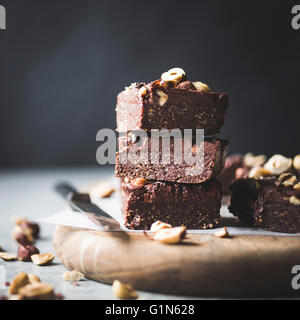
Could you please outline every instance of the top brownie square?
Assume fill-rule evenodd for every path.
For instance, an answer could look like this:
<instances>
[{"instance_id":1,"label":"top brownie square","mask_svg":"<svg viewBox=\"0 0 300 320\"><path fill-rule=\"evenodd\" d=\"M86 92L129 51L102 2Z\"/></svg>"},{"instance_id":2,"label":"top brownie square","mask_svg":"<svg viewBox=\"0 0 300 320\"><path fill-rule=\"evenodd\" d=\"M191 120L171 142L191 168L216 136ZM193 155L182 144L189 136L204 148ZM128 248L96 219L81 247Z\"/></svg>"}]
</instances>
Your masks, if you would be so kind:
<instances>
[{"instance_id":1,"label":"top brownie square","mask_svg":"<svg viewBox=\"0 0 300 320\"><path fill-rule=\"evenodd\" d=\"M204 129L204 135L211 135L219 133L224 122L229 99L227 94L218 92L211 92L208 86L200 82L192 82L186 80L186 76L183 70L179 68L174 68L162 74L161 79L152 82L148 84L144 83L133 83L118 95L116 108L117 114L117 132L123 132L141 130L149 131L152 129L182 129Z\"/></svg>"}]
</instances>

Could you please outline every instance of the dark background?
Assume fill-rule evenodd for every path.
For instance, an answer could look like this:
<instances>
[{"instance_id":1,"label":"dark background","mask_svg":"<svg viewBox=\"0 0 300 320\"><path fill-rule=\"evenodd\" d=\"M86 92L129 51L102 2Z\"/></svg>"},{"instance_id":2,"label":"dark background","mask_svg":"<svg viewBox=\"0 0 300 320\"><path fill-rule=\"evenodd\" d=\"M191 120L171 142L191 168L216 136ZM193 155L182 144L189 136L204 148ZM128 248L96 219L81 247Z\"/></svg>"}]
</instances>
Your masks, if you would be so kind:
<instances>
[{"instance_id":1,"label":"dark background","mask_svg":"<svg viewBox=\"0 0 300 320\"><path fill-rule=\"evenodd\" d=\"M19 0L0 0L7 10L7 31L0 30L0 166L65 165L96 164L96 132L102 128L115 128L115 109L116 95L124 86L136 81L149 81L160 77L161 73L175 66L183 67L191 80L199 80L207 83L215 90L229 93L231 103L222 135L231 141L231 152L280 153L290 156L300 152L299 144L300 86L300 30L296 31L291 28L291 8L298 2L280 1L166 1L131 1Z\"/></svg>"}]
</instances>

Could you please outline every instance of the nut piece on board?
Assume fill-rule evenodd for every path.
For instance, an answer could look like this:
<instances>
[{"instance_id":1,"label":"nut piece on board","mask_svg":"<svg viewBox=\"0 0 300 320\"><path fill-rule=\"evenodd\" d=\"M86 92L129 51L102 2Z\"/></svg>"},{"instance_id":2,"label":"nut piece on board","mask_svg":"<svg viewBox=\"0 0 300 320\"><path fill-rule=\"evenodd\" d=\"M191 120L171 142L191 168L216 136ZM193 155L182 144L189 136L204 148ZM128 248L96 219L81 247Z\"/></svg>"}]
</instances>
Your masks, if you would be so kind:
<instances>
[{"instance_id":1,"label":"nut piece on board","mask_svg":"<svg viewBox=\"0 0 300 320\"><path fill-rule=\"evenodd\" d=\"M214 235L215 237L222 238L228 237L229 235L228 231L226 227L223 227L223 228L215 232Z\"/></svg>"},{"instance_id":2,"label":"nut piece on board","mask_svg":"<svg viewBox=\"0 0 300 320\"><path fill-rule=\"evenodd\" d=\"M0 252L0 258L6 261L10 261L18 259L17 258L17 256L15 254L6 252Z\"/></svg>"},{"instance_id":3,"label":"nut piece on board","mask_svg":"<svg viewBox=\"0 0 300 320\"><path fill-rule=\"evenodd\" d=\"M54 255L53 254L49 252L50 253L40 254L35 254L31 256L31 261L32 259L33 263L39 266L47 264L53 261L54 257Z\"/></svg>"},{"instance_id":4,"label":"nut piece on board","mask_svg":"<svg viewBox=\"0 0 300 320\"><path fill-rule=\"evenodd\" d=\"M171 225L160 221L158 221L154 222L151 226L150 231L151 232L155 233L165 228L172 228L172 226Z\"/></svg>"},{"instance_id":5,"label":"nut piece on board","mask_svg":"<svg viewBox=\"0 0 300 320\"><path fill-rule=\"evenodd\" d=\"M204 92L210 92L211 90L209 86L202 82L198 81L194 82L193 83L193 84L197 90L197 91Z\"/></svg>"},{"instance_id":6,"label":"nut piece on board","mask_svg":"<svg viewBox=\"0 0 300 320\"><path fill-rule=\"evenodd\" d=\"M51 300L55 298L54 292L54 288L49 284L36 282L35 283L27 285L19 290L19 296L21 300Z\"/></svg>"},{"instance_id":7,"label":"nut piece on board","mask_svg":"<svg viewBox=\"0 0 300 320\"><path fill-rule=\"evenodd\" d=\"M293 160L293 165L296 170L300 170L300 154L299 154L295 156Z\"/></svg>"},{"instance_id":8,"label":"nut piece on board","mask_svg":"<svg viewBox=\"0 0 300 320\"><path fill-rule=\"evenodd\" d=\"M153 239L164 243L170 244L174 244L179 243L184 239L186 232L186 227L184 226L180 226L182 227L169 228L165 228L155 233Z\"/></svg>"},{"instance_id":9,"label":"nut piece on board","mask_svg":"<svg viewBox=\"0 0 300 320\"><path fill-rule=\"evenodd\" d=\"M28 245L18 244L18 256L19 260L24 261L31 261L31 256L35 254L39 254L39 250L33 245Z\"/></svg>"},{"instance_id":10,"label":"nut piece on board","mask_svg":"<svg viewBox=\"0 0 300 320\"><path fill-rule=\"evenodd\" d=\"M114 192L115 192L115 188L110 184L106 182L102 182L98 184L90 189L89 193L91 197L99 198L99 197L103 198L107 198L108 197Z\"/></svg>"},{"instance_id":11,"label":"nut piece on board","mask_svg":"<svg viewBox=\"0 0 300 320\"><path fill-rule=\"evenodd\" d=\"M34 243L35 240L30 229L27 228L23 230L19 225L16 225L13 229L12 234L13 238L17 243L24 244L30 244Z\"/></svg>"},{"instance_id":12,"label":"nut piece on board","mask_svg":"<svg viewBox=\"0 0 300 320\"><path fill-rule=\"evenodd\" d=\"M41 282L40 278L36 275L34 274L28 274L29 283L32 284L37 282Z\"/></svg>"},{"instance_id":13,"label":"nut piece on board","mask_svg":"<svg viewBox=\"0 0 300 320\"><path fill-rule=\"evenodd\" d=\"M291 168L292 164L292 159L288 158L285 157L279 154L277 154L273 156L265 163L264 168L268 170L273 174L279 175L280 174L287 171Z\"/></svg>"},{"instance_id":14,"label":"nut piece on board","mask_svg":"<svg viewBox=\"0 0 300 320\"><path fill-rule=\"evenodd\" d=\"M23 231L25 234L29 234L35 238L33 239L37 239L39 237L40 229L39 225L37 223L30 221L25 218L16 218L14 221L15 225L20 226L20 227Z\"/></svg>"},{"instance_id":15,"label":"nut piece on board","mask_svg":"<svg viewBox=\"0 0 300 320\"><path fill-rule=\"evenodd\" d=\"M299 206L300 204L300 199L296 198L298 197L292 196L289 198L289 202L294 205Z\"/></svg>"},{"instance_id":16,"label":"nut piece on board","mask_svg":"<svg viewBox=\"0 0 300 320\"><path fill-rule=\"evenodd\" d=\"M266 155L258 155L256 156L251 153L246 153L243 160L244 165L248 166L249 167L254 167L263 165L266 161L267 160Z\"/></svg>"},{"instance_id":17,"label":"nut piece on board","mask_svg":"<svg viewBox=\"0 0 300 320\"><path fill-rule=\"evenodd\" d=\"M156 92L159 97L159 101L158 102L159 106L163 106L167 101L168 99L168 95L166 94L162 91L161 90L157 90Z\"/></svg>"},{"instance_id":18,"label":"nut piece on board","mask_svg":"<svg viewBox=\"0 0 300 320\"><path fill-rule=\"evenodd\" d=\"M10 286L9 289L9 294L15 295L13 294L18 294L19 290L23 287L29 284L29 279L26 273L22 272L20 272L20 273L16 275L12 281Z\"/></svg>"},{"instance_id":19,"label":"nut piece on board","mask_svg":"<svg viewBox=\"0 0 300 320\"><path fill-rule=\"evenodd\" d=\"M268 176L271 175L271 172L268 170L264 168L260 167L255 167L251 169L249 173L249 178L260 179L262 177Z\"/></svg>"},{"instance_id":20,"label":"nut piece on board","mask_svg":"<svg viewBox=\"0 0 300 320\"><path fill-rule=\"evenodd\" d=\"M134 289L129 285L123 283L118 280L114 280L112 287L112 290L115 296L120 299L137 299L138 297L138 295Z\"/></svg>"},{"instance_id":21,"label":"nut piece on board","mask_svg":"<svg viewBox=\"0 0 300 320\"><path fill-rule=\"evenodd\" d=\"M72 271L68 271L64 272L63 277L64 280L69 281L79 281L84 278L84 274L81 273L81 272L74 270Z\"/></svg>"}]
</instances>

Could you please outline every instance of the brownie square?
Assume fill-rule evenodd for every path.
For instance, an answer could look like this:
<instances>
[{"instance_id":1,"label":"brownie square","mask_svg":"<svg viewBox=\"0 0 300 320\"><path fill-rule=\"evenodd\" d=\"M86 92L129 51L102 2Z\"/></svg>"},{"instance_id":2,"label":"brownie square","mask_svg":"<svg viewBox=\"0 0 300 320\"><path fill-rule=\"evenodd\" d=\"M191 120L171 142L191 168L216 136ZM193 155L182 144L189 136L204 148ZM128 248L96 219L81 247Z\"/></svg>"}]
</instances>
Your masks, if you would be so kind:
<instances>
[{"instance_id":1,"label":"brownie square","mask_svg":"<svg viewBox=\"0 0 300 320\"><path fill-rule=\"evenodd\" d=\"M153 150L153 158L157 159L157 164L151 161L151 151L152 142L150 137L143 137L137 142L129 136L119 138L119 144L120 148L116 158L115 172L117 177L127 177L131 179L141 177L150 180L157 180L184 183L203 183L215 177L223 170L224 164L228 149L228 141L215 138L206 139L197 145L195 142L189 143L192 147L192 151L196 152L196 149L203 151L203 158L204 162L199 160L194 163L186 163L184 159L184 147L189 148L185 143L189 138L182 138L180 141L182 148L180 155L182 161L180 164L176 163L174 154L176 150L174 139L171 139L170 148L164 148L162 143L157 144L156 150ZM129 161L120 164L122 156L134 151L138 154L143 154L140 150L148 150L148 153L141 157L139 163L133 163ZM162 163L162 155L167 152L170 154L170 163ZM198 169L202 168L202 172Z\"/></svg>"},{"instance_id":2,"label":"brownie square","mask_svg":"<svg viewBox=\"0 0 300 320\"><path fill-rule=\"evenodd\" d=\"M152 83L148 84L144 83L136 83L118 94L116 107L117 117L117 132L123 132L141 130L149 131L152 129L204 129L205 135L211 135L219 133L224 122L227 108L229 103L229 99L227 94L219 92L203 92L191 89L174 87L157 90L157 87ZM143 96L140 94L140 88L145 88L146 92ZM165 100L162 106L160 102L162 93Z\"/></svg>"},{"instance_id":3,"label":"brownie square","mask_svg":"<svg viewBox=\"0 0 300 320\"><path fill-rule=\"evenodd\" d=\"M291 233L300 233L300 185L297 177L287 173L279 177L268 177L256 180L249 178L242 178L235 181L230 187L232 194L229 208L230 212L248 224L272 231Z\"/></svg>"},{"instance_id":4,"label":"brownie square","mask_svg":"<svg viewBox=\"0 0 300 320\"><path fill-rule=\"evenodd\" d=\"M217 227L220 219L221 193L221 185L215 180L201 184L185 184L157 181L151 181L141 178L130 180L126 178L122 182L122 209L125 226L130 229L142 230L146 230L150 229L151 225L158 220L176 226L184 225L189 229L205 229Z\"/></svg>"}]
</instances>

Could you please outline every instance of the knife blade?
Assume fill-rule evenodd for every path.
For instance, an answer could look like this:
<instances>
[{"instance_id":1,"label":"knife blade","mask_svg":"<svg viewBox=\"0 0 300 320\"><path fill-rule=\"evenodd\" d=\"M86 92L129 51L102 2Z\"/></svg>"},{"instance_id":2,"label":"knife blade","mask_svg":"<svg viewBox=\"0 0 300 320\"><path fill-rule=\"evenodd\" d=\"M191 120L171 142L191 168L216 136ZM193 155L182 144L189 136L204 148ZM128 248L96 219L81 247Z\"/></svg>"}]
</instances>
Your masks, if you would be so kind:
<instances>
[{"instance_id":1,"label":"knife blade","mask_svg":"<svg viewBox=\"0 0 300 320\"><path fill-rule=\"evenodd\" d=\"M99 225L104 226L105 230L109 230L120 231L125 232L120 226L119 222L111 216L99 208L99 207L92 203L90 197L88 193L79 193L73 186L66 182L60 182L55 185L55 191L64 198L73 210L85 214L90 220Z\"/></svg>"}]
</instances>

